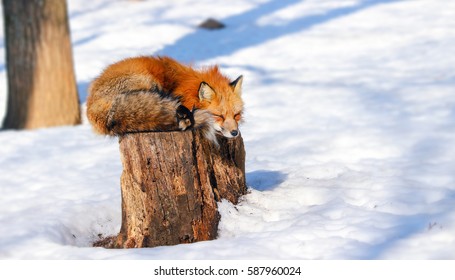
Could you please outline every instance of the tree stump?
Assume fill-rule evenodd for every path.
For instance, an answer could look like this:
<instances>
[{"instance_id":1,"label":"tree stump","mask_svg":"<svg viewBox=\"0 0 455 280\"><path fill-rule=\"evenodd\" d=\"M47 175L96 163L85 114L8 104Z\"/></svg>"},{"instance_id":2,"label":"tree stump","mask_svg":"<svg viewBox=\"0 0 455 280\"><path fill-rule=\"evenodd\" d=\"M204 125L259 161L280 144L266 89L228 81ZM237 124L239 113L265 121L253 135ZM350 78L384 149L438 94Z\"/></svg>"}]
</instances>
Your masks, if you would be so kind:
<instances>
[{"instance_id":1,"label":"tree stump","mask_svg":"<svg viewBox=\"0 0 455 280\"><path fill-rule=\"evenodd\" d=\"M219 138L219 147L208 141L197 131L185 132L152 132L128 134L120 137L119 141L123 170L121 178L122 208L122 223L120 231L113 246L117 248L136 248L189 243L206 240L216 239L220 216L217 210L217 202L225 198L236 205L241 195L246 194L245 167L245 154L243 142L241 136L234 139Z\"/></svg>"}]
</instances>

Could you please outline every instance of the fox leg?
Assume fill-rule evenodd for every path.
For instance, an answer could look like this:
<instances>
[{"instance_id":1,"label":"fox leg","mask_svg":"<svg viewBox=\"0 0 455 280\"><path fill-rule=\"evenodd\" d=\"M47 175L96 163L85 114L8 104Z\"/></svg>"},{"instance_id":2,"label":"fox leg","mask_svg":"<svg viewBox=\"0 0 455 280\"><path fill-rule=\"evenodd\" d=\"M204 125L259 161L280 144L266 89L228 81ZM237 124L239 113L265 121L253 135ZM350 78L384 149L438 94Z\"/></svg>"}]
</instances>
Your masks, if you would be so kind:
<instances>
[{"instance_id":1,"label":"fox leg","mask_svg":"<svg viewBox=\"0 0 455 280\"><path fill-rule=\"evenodd\" d=\"M184 131L190 128L194 127L195 122L193 114L189 109L182 105L179 105L176 111L176 117L178 126L180 130Z\"/></svg>"}]
</instances>

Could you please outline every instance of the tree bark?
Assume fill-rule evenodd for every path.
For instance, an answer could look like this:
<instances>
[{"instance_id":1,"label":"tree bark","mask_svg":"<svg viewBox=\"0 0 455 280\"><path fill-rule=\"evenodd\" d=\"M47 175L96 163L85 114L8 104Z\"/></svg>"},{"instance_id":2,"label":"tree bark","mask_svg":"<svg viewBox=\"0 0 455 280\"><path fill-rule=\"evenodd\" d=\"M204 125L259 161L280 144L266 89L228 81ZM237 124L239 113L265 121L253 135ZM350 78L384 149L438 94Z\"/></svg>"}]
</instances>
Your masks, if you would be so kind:
<instances>
[{"instance_id":1,"label":"tree bark","mask_svg":"<svg viewBox=\"0 0 455 280\"><path fill-rule=\"evenodd\" d=\"M246 193L245 170L245 154L242 137L230 140L219 139L220 144L219 148L205 139L198 131L188 131L186 132L168 132L127 134L119 139L123 170L121 178L122 204L122 225L113 247L122 248L136 248L189 243L216 238L220 216L217 210L217 202L224 198L236 204L240 196Z\"/></svg>"},{"instance_id":2,"label":"tree bark","mask_svg":"<svg viewBox=\"0 0 455 280\"><path fill-rule=\"evenodd\" d=\"M80 123L80 110L73 65L66 1L62 0L3 0L4 23L6 44L6 61L8 81L8 90L7 113L3 123L3 128L21 129L26 128L35 128L62 125L72 125Z\"/></svg>"}]
</instances>

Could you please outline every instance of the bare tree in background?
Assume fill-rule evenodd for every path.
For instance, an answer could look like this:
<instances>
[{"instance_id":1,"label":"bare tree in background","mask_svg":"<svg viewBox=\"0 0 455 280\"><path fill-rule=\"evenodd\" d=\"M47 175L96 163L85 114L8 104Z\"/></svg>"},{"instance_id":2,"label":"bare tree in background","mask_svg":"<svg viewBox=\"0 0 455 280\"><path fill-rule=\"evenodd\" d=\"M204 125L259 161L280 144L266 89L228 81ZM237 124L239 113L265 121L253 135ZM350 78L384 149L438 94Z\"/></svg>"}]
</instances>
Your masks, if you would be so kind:
<instances>
[{"instance_id":1,"label":"bare tree in background","mask_svg":"<svg viewBox=\"0 0 455 280\"><path fill-rule=\"evenodd\" d=\"M74 125L80 123L80 109L74 72L66 2L65 0L3 0L3 7L6 45L6 61L8 81L8 90L7 113L3 123L3 128L12 128L16 129L45 127L63 125Z\"/></svg>"}]
</instances>

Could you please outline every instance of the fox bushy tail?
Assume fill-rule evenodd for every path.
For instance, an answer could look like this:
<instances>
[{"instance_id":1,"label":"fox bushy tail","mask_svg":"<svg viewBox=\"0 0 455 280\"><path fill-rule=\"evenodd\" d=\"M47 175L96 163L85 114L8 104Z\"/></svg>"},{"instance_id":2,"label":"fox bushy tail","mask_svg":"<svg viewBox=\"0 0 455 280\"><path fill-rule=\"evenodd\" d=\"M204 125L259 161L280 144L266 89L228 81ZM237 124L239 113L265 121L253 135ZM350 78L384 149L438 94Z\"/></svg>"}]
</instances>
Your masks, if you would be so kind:
<instances>
[{"instance_id":1,"label":"fox bushy tail","mask_svg":"<svg viewBox=\"0 0 455 280\"><path fill-rule=\"evenodd\" d=\"M132 89L123 82L119 84L111 83L107 86L93 84L90 89L90 94L87 101L87 116L95 131L99 133L113 136L136 132L147 131L164 131L185 130L191 128L202 130L206 138L216 143L215 131L213 125L213 117L211 113L205 110L195 110L191 111L181 105L179 101L171 96L166 96L162 94L157 86L155 86L148 90L140 89ZM136 81L133 85L137 85Z\"/></svg>"}]
</instances>

